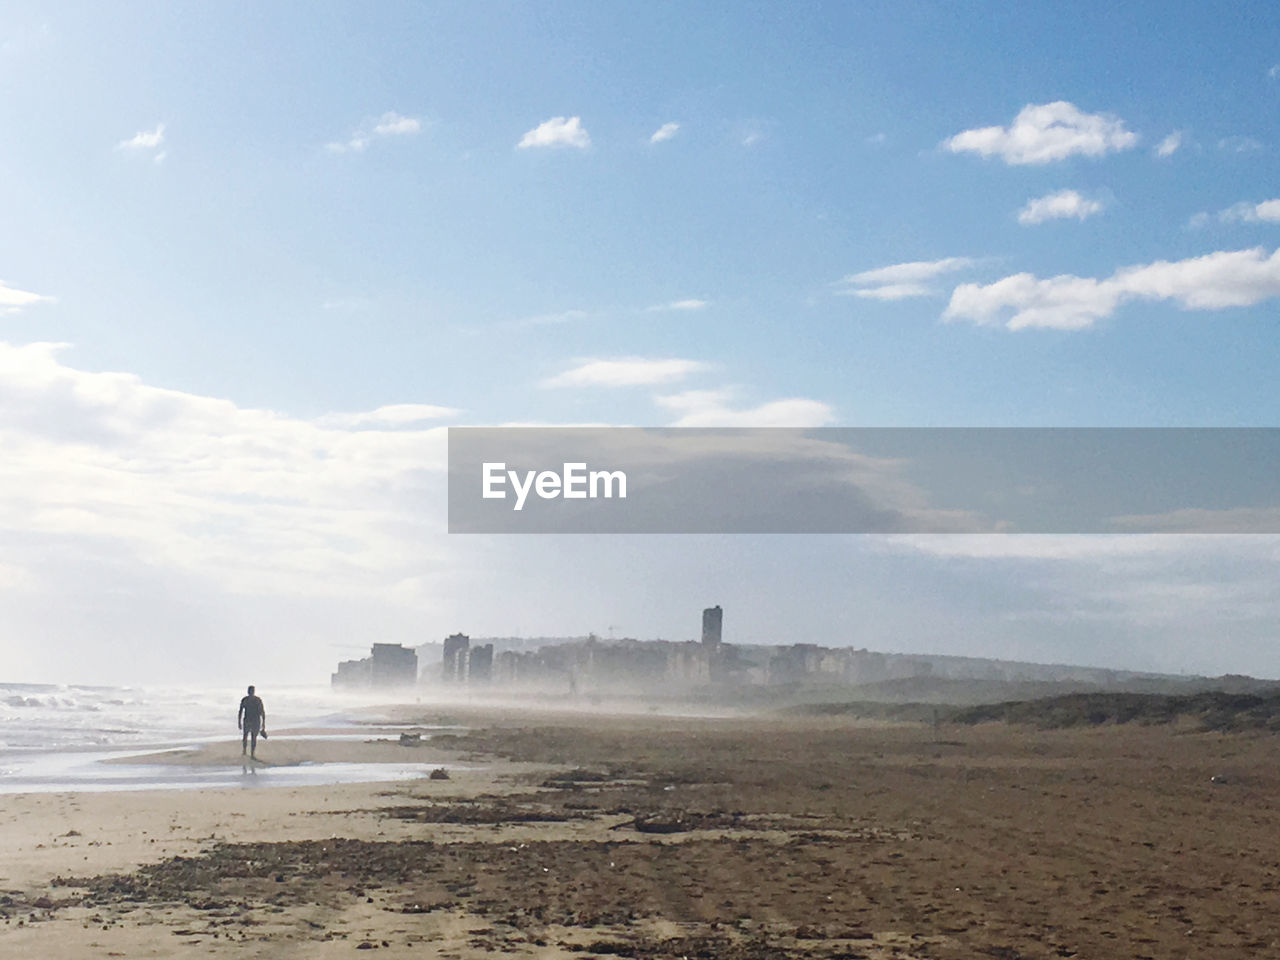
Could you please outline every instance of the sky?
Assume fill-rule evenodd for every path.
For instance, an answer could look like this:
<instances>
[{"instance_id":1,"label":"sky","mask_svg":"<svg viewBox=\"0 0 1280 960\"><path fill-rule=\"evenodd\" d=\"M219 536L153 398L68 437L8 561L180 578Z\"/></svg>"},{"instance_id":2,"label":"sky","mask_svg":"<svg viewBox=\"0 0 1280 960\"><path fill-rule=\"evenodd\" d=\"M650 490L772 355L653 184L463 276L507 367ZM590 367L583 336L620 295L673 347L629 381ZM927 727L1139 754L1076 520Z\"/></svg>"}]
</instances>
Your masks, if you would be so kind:
<instances>
[{"instance_id":1,"label":"sky","mask_svg":"<svg viewBox=\"0 0 1280 960\"><path fill-rule=\"evenodd\" d=\"M143 682L316 682L373 642L425 643L451 633L694 638L702 606L723 604L727 641L829 644L1199 673L1280 676L1280 543L1274 537L784 536L452 537L445 530L445 429L458 425L1275 427L1280 251L1280 20L1271 4L665 3L141 3L119 6L11 2L0 5L0 632L6 681Z\"/></svg>"}]
</instances>

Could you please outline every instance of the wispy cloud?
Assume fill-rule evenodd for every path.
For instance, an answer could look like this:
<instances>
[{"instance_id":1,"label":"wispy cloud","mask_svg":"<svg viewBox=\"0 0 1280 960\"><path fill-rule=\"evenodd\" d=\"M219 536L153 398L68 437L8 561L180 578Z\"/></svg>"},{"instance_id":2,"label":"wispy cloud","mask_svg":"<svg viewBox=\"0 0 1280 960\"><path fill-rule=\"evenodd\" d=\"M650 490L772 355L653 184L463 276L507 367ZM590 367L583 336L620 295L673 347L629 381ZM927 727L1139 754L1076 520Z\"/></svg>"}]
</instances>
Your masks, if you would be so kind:
<instances>
[{"instance_id":1,"label":"wispy cloud","mask_svg":"<svg viewBox=\"0 0 1280 960\"><path fill-rule=\"evenodd\" d=\"M153 151L158 150L165 141L165 123L158 123L154 129L149 131L139 131L133 137L120 141L116 146L117 150L138 152Z\"/></svg>"},{"instance_id":2,"label":"wispy cloud","mask_svg":"<svg viewBox=\"0 0 1280 960\"><path fill-rule=\"evenodd\" d=\"M870 299L884 301L894 301L931 296L940 292L925 284L919 283L894 283L876 287L862 288L846 288L837 291L842 295L853 296L864 299Z\"/></svg>"},{"instance_id":3,"label":"wispy cloud","mask_svg":"<svg viewBox=\"0 0 1280 960\"><path fill-rule=\"evenodd\" d=\"M691 374L709 369L708 365L699 361L678 358L654 359L627 357L628 358L586 360L558 375L541 382L544 387L625 387L653 385L680 380Z\"/></svg>"},{"instance_id":4,"label":"wispy cloud","mask_svg":"<svg viewBox=\"0 0 1280 960\"><path fill-rule=\"evenodd\" d=\"M0 280L0 314L14 314L26 307L39 302L52 302L55 298L7 286L4 282Z\"/></svg>"},{"instance_id":5,"label":"wispy cloud","mask_svg":"<svg viewBox=\"0 0 1280 960\"><path fill-rule=\"evenodd\" d=\"M1280 294L1280 250L1270 255L1262 248L1218 252L1199 257L1123 268L1104 280L1065 275L1042 279L1028 273L1016 274L986 285L964 284L954 290L943 319L966 320L981 325L1003 325L1012 330L1038 328L1069 330L1088 328L1100 319L1111 316L1121 304L1135 300L1172 301L1185 310L1211 310L1249 306Z\"/></svg>"},{"instance_id":6,"label":"wispy cloud","mask_svg":"<svg viewBox=\"0 0 1280 960\"><path fill-rule=\"evenodd\" d=\"M950 257L937 260L906 262L847 275L835 284L837 294L888 301L933 295L939 292L929 285L928 281L946 274L970 268L976 261L966 257Z\"/></svg>"},{"instance_id":7,"label":"wispy cloud","mask_svg":"<svg viewBox=\"0 0 1280 960\"><path fill-rule=\"evenodd\" d=\"M1250 223L1264 222L1271 223L1280 222L1280 199L1272 199L1256 203L1250 202L1239 202L1215 214L1217 220L1223 223L1241 222ZM1200 213L1191 218L1191 226L1197 227L1205 225L1213 218L1207 213Z\"/></svg>"},{"instance_id":8,"label":"wispy cloud","mask_svg":"<svg viewBox=\"0 0 1280 960\"><path fill-rule=\"evenodd\" d=\"M388 112L380 118L373 128L374 136L390 136L410 134L415 134L421 131L421 122L416 118L403 116L393 112Z\"/></svg>"},{"instance_id":9,"label":"wispy cloud","mask_svg":"<svg viewBox=\"0 0 1280 960\"><path fill-rule=\"evenodd\" d=\"M753 407L736 407L732 405L735 393L731 390L700 390L656 397L655 403L677 416L672 426L685 427L780 427L807 428L824 426L833 422L835 417L831 407L819 401L798 397L775 400Z\"/></svg>"},{"instance_id":10,"label":"wispy cloud","mask_svg":"<svg viewBox=\"0 0 1280 960\"><path fill-rule=\"evenodd\" d=\"M392 428L418 424L428 421L444 419L455 417L461 412L455 408L423 404L395 404L383 406L371 411L352 413L336 413L323 416L316 422L327 427L356 428L365 427Z\"/></svg>"},{"instance_id":11,"label":"wispy cloud","mask_svg":"<svg viewBox=\"0 0 1280 960\"><path fill-rule=\"evenodd\" d=\"M567 117L558 116L547 120L525 133L516 146L521 149L555 147L569 147L579 149L585 149L591 146L590 136L582 125L580 116Z\"/></svg>"},{"instance_id":12,"label":"wispy cloud","mask_svg":"<svg viewBox=\"0 0 1280 960\"><path fill-rule=\"evenodd\" d=\"M348 139L326 143L326 150L333 153L362 152L376 139L415 134L422 131L422 121L417 118L405 116L390 110L376 119L365 121Z\"/></svg>"},{"instance_id":13,"label":"wispy cloud","mask_svg":"<svg viewBox=\"0 0 1280 960\"><path fill-rule=\"evenodd\" d=\"M1241 154L1257 152L1263 150L1263 144L1251 136L1237 135L1220 139L1217 145L1219 150L1229 153Z\"/></svg>"},{"instance_id":14,"label":"wispy cloud","mask_svg":"<svg viewBox=\"0 0 1280 960\"><path fill-rule=\"evenodd\" d=\"M580 309L568 309L562 311L539 314L523 317L510 322L514 326L550 326L573 322L585 319L591 315L588 311Z\"/></svg>"},{"instance_id":15,"label":"wispy cloud","mask_svg":"<svg viewBox=\"0 0 1280 960\"><path fill-rule=\"evenodd\" d=\"M1161 140L1155 148L1153 152L1156 157L1162 159L1170 157L1182 146L1184 135L1182 131L1174 131Z\"/></svg>"},{"instance_id":16,"label":"wispy cloud","mask_svg":"<svg viewBox=\"0 0 1280 960\"><path fill-rule=\"evenodd\" d=\"M674 122L668 122L659 127L651 136L648 142L655 144L669 140L676 136L681 127L680 123Z\"/></svg>"},{"instance_id":17,"label":"wispy cloud","mask_svg":"<svg viewBox=\"0 0 1280 960\"><path fill-rule=\"evenodd\" d=\"M1058 101L1039 105L1031 104L1022 109L1009 127L995 126L966 130L944 141L943 147L953 153L975 153L985 157L997 156L1010 165L1045 164L1075 155L1099 157L1108 153L1130 149L1137 144L1138 136L1126 128L1123 120L1110 115L1085 113L1070 102Z\"/></svg>"},{"instance_id":18,"label":"wispy cloud","mask_svg":"<svg viewBox=\"0 0 1280 960\"><path fill-rule=\"evenodd\" d=\"M1102 211L1104 207L1101 202L1083 197L1080 193L1074 190L1064 189L1029 201L1019 212L1017 216L1018 222L1024 225L1032 225L1039 224L1051 219L1067 219L1074 218L1082 221Z\"/></svg>"},{"instance_id":19,"label":"wispy cloud","mask_svg":"<svg viewBox=\"0 0 1280 960\"><path fill-rule=\"evenodd\" d=\"M689 298L671 301L663 304L658 304L647 308L647 312L658 312L681 311L685 312L702 310L711 304L709 300L694 298Z\"/></svg>"}]
</instances>

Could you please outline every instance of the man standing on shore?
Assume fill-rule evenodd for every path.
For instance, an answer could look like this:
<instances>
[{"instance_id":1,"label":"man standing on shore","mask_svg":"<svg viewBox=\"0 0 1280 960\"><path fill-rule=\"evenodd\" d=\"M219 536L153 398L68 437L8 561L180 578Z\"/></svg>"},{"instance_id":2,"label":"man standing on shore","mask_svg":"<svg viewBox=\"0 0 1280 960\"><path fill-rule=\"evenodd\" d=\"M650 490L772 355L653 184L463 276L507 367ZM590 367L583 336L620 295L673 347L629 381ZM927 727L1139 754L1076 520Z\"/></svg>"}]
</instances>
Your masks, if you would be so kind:
<instances>
[{"instance_id":1,"label":"man standing on shore","mask_svg":"<svg viewBox=\"0 0 1280 960\"><path fill-rule=\"evenodd\" d=\"M265 708L262 700L255 693L255 687L251 684L247 690L247 694L240 702L237 718L237 727L242 730L242 755L247 751L252 759L256 759L256 743L260 733L266 739L265 720Z\"/></svg>"}]
</instances>

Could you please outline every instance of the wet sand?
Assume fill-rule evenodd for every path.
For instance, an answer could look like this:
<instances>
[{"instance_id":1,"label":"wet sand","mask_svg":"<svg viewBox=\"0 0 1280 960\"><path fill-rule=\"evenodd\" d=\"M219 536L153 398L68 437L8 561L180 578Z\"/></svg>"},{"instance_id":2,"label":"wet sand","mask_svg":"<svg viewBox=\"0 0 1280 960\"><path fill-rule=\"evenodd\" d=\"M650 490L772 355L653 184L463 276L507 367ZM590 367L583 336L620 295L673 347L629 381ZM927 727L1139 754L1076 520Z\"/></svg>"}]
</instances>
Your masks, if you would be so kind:
<instances>
[{"instance_id":1,"label":"wet sand","mask_svg":"<svg viewBox=\"0 0 1280 960\"><path fill-rule=\"evenodd\" d=\"M709 720L507 714L466 716L469 732L441 735L424 747L337 741L270 741L259 753L280 763L334 756L361 762L418 749L425 759L468 764L448 779L306 788L0 797L0 955L330 957L361 949L408 957L538 956L906 958L1280 957L1280 737L1194 733L1171 727L1104 727L1080 731L1043 731L999 725L966 728L859 724L829 719ZM205 750L200 762L238 762L238 742ZM403 719L430 724L431 714L407 708Z\"/></svg>"}]
</instances>

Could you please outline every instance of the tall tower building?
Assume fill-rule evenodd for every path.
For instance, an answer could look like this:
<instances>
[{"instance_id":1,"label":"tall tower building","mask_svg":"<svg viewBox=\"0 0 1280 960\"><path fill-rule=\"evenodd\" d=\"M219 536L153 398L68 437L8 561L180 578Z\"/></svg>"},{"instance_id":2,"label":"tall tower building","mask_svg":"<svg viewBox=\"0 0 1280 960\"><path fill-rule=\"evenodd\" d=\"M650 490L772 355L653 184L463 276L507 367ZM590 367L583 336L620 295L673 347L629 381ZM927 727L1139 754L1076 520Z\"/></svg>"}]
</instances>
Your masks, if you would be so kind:
<instances>
[{"instance_id":1,"label":"tall tower building","mask_svg":"<svg viewBox=\"0 0 1280 960\"><path fill-rule=\"evenodd\" d=\"M718 605L713 607L704 609L702 615L702 644L707 647L714 648L720 646L722 633L722 608Z\"/></svg>"},{"instance_id":2,"label":"tall tower building","mask_svg":"<svg viewBox=\"0 0 1280 960\"><path fill-rule=\"evenodd\" d=\"M446 682L465 682L468 677L468 668L470 641L468 635L457 633L446 638L443 647L443 664L442 679Z\"/></svg>"}]
</instances>

